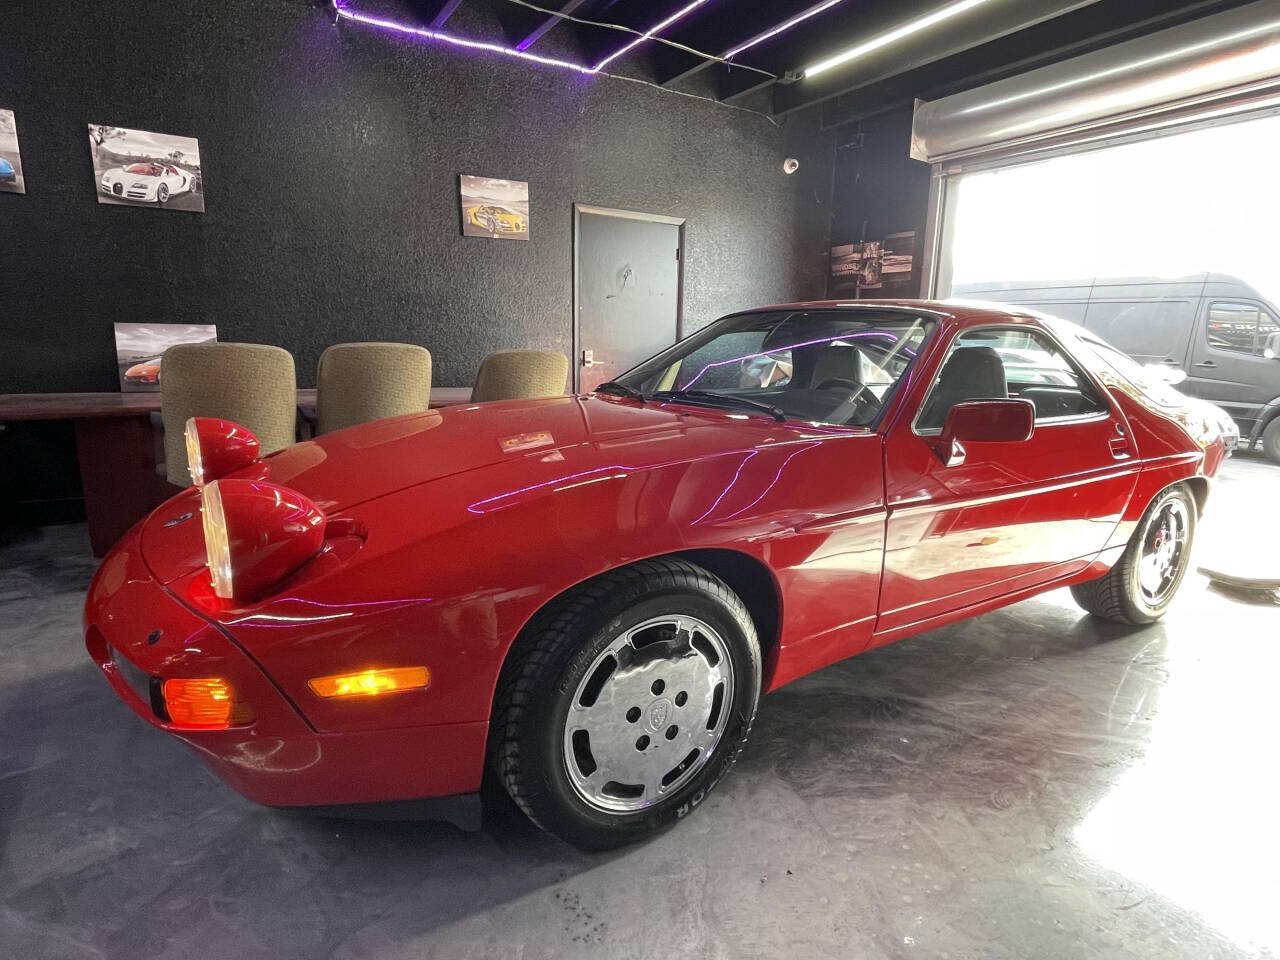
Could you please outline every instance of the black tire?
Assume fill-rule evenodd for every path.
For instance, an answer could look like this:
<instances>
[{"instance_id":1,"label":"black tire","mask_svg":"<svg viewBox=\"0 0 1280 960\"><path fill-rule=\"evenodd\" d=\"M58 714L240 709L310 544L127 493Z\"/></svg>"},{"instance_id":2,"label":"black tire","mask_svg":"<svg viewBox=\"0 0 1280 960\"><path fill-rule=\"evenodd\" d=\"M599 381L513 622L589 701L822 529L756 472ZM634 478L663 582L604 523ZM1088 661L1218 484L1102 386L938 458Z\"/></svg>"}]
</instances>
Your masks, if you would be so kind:
<instances>
[{"instance_id":1,"label":"black tire","mask_svg":"<svg viewBox=\"0 0 1280 960\"><path fill-rule=\"evenodd\" d=\"M1262 434L1262 444L1265 455L1271 462L1280 464L1280 416L1272 419Z\"/></svg>"},{"instance_id":2,"label":"black tire","mask_svg":"<svg viewBox=\"0 0 1280 960\"><path fill-rule=\"evenodd\" d=\"M1123 554L1107 574L1100 578L1071 586L1072 596L1083 609L1096 616L1132 625L1145 625L1159 620L1165 613L1187 572L1197 519L1197 507L1194 499L1183 485L1175 485L1157 494L1142 516ZM1139 583L1139 566L1144 544L1154 528L1155 520L1172 500L1180 503L1187 522L1187 540L1178 558L1173 580L1158 602L1150 602Z\"/></svg>"},{"instance_id":3,"label":"black tire","mask_svg":"<svg viewBox=\"0 0 1280 960\"><path fill-rule=\"evenodd\" d=\"M710 572L687 561L670 558L643 561L608 573L579 586L538 615L522 635L499 680L492 725L491 758L496 775L517 805L542 829L582 849L604 850L630 843L669 826L695 809L729 770L746 742L757 709L761 680L761 656L753 622L738 596ZM618 813L595 808L576 792L568 774L564 744L565 720L578 687L598 655L629 628L670 612L693 616L712 626L726 643L734 682L724 731L695 776L669 796L638 812Z\"/></svg>"}]
</instances>

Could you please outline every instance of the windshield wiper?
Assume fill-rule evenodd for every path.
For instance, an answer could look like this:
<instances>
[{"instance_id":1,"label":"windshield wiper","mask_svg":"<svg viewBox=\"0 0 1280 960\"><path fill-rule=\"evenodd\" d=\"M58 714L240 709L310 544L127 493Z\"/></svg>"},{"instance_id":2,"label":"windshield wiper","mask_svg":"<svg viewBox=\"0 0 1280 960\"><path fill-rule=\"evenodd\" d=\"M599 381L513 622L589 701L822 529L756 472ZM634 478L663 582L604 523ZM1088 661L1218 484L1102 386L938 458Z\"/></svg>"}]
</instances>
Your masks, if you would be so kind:
<instances>
[{"instance_id":1,"label":"windshield wiper","mask_svg":"<svg viewBox=\"0 0 1280 960\"><path fill-rule=\"evenodd\" d=\"M646 398L644 394L637 390L617 381L609 381L596 386L593 392L602 393L608 393L627 397L639 400L642 404Z\"/></svg>"},{"instance_id":2,"label":"windshield wiper","mask_svg":"<svg viewBox=\"0 0 1280 960\"><path fill-rule=\"evenodd\" d=\"M652 393L650 398L665 400L688 400L714 406L726 403L733 404L754 409L768 414L778 421L783 421L787 419L786 413L778 407L759 401L735 395L701 390L665 390Z\"/></svg>"}]
</instances>

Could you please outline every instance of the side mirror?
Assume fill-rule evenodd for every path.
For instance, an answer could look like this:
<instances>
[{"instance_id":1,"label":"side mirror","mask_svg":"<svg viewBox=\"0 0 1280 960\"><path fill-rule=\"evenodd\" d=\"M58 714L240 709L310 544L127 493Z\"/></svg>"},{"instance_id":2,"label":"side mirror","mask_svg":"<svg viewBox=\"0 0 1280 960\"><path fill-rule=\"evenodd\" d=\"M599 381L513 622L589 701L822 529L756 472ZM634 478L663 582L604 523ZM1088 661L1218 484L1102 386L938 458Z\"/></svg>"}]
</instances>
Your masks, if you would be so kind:
<instances>
[{"instance_id":1,"label":"side mirror","mask_svg":"<svg viewBox=\"0 0 1280 960\"><path fill-rule=\"evenodd\" d=\"M941 433L931 444L944 466L955 466L964 463L965 451L962 442L1021 442L1030 439L1034 432L1035 408L1031 401L1022 399L991 399L966 401L955 405L949 410Z\"/></svg>"}]
</instances>

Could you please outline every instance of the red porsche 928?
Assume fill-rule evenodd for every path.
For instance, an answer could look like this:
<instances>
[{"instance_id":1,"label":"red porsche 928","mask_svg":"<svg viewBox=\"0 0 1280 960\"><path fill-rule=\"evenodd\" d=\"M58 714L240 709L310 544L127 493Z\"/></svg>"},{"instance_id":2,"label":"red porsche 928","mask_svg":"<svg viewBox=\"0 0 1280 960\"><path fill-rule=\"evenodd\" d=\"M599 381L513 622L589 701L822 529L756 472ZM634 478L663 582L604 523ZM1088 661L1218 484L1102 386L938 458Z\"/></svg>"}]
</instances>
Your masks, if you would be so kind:
<instances>
[{"instance_id":1,"label":"red porsche 928","mask_svg":"<svg viewBox=\"0 0 1280 960\"><path fill-rule=\"evenodd\" d=\"M760 695L845 657L1066 584L1088 612L1140 625L1162 616L1184 577L1195 528L1225 449L1215 426L1139 366L1082 328L1049 318L955 303L867 302L805 303L752 310L720 319L589 395L467 405L360 425L259 458L255 437L238 424L193 418L186 434L194 484L137 524L105 559L90 588L85 615L87 648L119 696L148 722L181 738L231 787L262 804L335 810L396 801L455 820L475 819L484 770L544 829L586 849L617 846L688 815L727 772L747 739Z\"/></svg>"}]
</instances>

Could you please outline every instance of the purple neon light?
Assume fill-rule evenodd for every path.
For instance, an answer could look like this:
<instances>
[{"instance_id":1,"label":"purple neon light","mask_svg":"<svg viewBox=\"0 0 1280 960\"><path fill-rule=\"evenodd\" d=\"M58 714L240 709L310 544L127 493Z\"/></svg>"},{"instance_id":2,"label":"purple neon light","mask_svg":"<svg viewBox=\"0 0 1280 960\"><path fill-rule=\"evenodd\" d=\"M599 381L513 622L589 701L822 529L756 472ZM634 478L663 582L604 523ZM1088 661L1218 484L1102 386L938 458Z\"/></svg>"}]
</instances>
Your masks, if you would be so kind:
<instances>
[{"instance_id":1,"label":"purple neon light","mask_svg":"<svg viewBox=\"0 0 1280 960\"><path fill-rule=\"evenodd\" d=\"M724 59L729 59L760 43L770 39L792 28L802 22L842 2L842 0L827 0L802 12L771 29L756 36L722 55Z\"/></svg>"},{"instance_id":2,"label":"purple neon light","mask_svg":"<svg viewBox=\"0 0 1280 960\"><path fill-rule=\"evenodd\" d=\"M793 458L806 450L820 445L820 440L801 445L797 450L791 452L783 461L778 468L773 479L754 500L738 510L721 518L722 522L736 517L750 509L760 502L776 485L780 479L782 473Z\"/></svg>"},{"instance_id":3,"label":"purple neon light","mask_svg":"<svg viewBox=\"0 0 1280 960\"><path fill-rule=\"evenodd\" d=\"M676 12L598 63L592 68L592 72L599 72L610 62L624 55L640 44L650 39L697 8L705 4L709 0L694 0Z\"/></svg>"},{"instance_id":4,"label":"purple neon light","mask_svg":"<svg viewBox=\"0 0 1280 960\"><path fill-rule=\"evenodd\" d=\"M744 456L731 479L713 503L696 519L692 521L690 525L697 525L714 511L735 486L746 464L760 452L758 449L753 449Z\"/></svg>"},{"instance_id":5,"label":"purple neon light","mask_svg":"<svg viewBox=\"0 0 1280 960\"><path fill-rule=\"evenodd\" d=\"M466 39L441 31L417 27L349 10L336 0L332 0L336 15L340 18L387 30L438 41L462 48L495 53L589 75L599 72L599 66L593 68L492 43Z\"/></svg>"}]
</instances>

